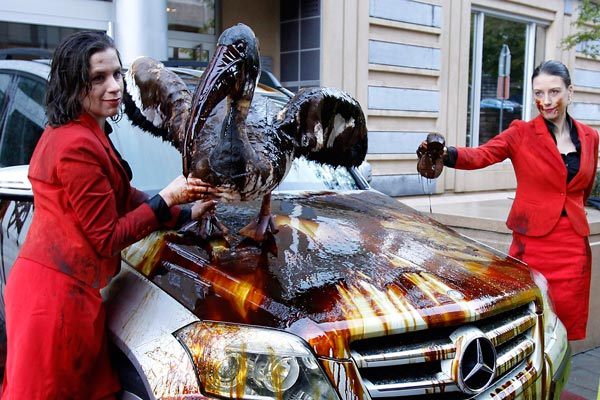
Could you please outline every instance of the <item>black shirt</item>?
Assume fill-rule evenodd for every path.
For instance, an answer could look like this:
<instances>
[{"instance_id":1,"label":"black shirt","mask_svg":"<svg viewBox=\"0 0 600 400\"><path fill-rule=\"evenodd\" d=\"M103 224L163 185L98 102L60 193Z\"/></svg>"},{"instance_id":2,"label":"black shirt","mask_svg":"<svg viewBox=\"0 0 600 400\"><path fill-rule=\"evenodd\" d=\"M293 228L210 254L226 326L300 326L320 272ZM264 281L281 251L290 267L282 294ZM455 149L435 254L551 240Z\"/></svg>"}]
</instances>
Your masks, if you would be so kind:
<instances>
[{"instance_id":1,"label":"black shirt","mask_svg":"<svg viewBox=\"0 0 600 400\"><path fill-rule=\"evenodd\" d=\"M580 162L581 146L576 127L572 119L567 112L566 121L569 125L570 137L577 151L566 154L560 154L567 170L567 184L571 181L578 172L580 168ZM549 121L544 119L547 127L556 145L557 142L555 135L556 125Z\"/></svg>"}]
</instances>

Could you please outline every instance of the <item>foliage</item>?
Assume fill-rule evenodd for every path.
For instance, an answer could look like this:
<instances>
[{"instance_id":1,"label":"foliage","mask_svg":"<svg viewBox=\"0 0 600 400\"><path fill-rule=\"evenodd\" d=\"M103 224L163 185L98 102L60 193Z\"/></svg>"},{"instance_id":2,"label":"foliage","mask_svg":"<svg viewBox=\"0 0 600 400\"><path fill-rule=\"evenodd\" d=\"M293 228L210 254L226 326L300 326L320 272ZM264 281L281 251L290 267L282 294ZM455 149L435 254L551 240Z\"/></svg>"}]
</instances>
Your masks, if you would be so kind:
<instances>
[{"instance_id":1,"label":"foliage","mask_svg":"<svg viewBox=\"0 0 600 400\"><path fill-rule=\"evenodd\" d=\"M486 16L484 27L484 39L485 37L482 65L484 71L492 76L496 77L498 73L498 61L503 44L508 45L511 53L511 70L518 71L522 71L524 67L525 42L523 39L525 36L526 25L512 21L488 16ZM519 80L520 77L517 75L512 78Z\"/></svg>"},{"instance_id":2,"label":"foliage","mask_svg":"<svg viewBox=\"0 0 600 400\"><path fill-rule=\"evenodd\" d=\"M584 54L593 58L597 58L600 54L600 4L594 0L580 0L577 19L572 24L577 28L577 32L566 37L562 41L563 48L570 49L577 46L577 50Z\"/></svg>"}]
</instances>

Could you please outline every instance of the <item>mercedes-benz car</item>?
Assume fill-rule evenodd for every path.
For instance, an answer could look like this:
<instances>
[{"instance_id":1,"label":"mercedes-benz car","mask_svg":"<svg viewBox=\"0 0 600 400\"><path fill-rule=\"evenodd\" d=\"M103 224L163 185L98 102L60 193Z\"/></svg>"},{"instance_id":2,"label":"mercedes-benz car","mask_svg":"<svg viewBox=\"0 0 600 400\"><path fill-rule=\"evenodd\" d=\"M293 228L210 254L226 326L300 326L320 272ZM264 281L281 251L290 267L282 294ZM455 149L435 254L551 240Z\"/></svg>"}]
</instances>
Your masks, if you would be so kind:
<instances>
[{"instance_id":1,"label":"mercedes-benz car","mask_svg":"<svg viewBox=\"0 0 600 400\"><path fill-rule=\"evenodd\" d=\"M108 327L114 358L124 388L123 399L196 399L213 398L307 400L336 399L558 399L570 367L570 351L564 327L552 311L543 278L508 256L463 236L398 201L370 188L358 169L330 168L300 158L273 196L272 209L278 229L272 240L259 244L235 233L258 212L259 202L219 203L218 216L231 231L225 238L201 239L196 235L173 231L158 231L123 251L121 271L103 291L108 311ZM45 124L43 100L49 68L47 62L0 60L0 261L0 326L4 326L3 299L5 284L34 212L32 189L27 179L27 163ZM154 193L181 172L181 156L171 146L136 129L124 118L114 125L113 141L134 170L133 186ZM275 104L285 104L288 96L283 91L261 85L255 96L270 96ZM175 69L192 85L199 71Z\"/></svg>"}]
</instances>

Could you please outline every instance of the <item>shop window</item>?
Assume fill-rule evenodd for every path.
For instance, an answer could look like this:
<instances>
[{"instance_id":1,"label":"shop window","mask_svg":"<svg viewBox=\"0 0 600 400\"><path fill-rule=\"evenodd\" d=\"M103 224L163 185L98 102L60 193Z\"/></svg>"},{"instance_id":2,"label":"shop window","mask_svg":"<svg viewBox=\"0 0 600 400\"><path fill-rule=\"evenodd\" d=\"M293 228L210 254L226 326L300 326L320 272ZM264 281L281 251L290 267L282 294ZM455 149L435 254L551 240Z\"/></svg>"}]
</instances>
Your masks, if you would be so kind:
<instances>
[{"instance_id":1,"label":"shop window","mask_svg":"<svg viewBox=\"0 0 600 400\"><path fill-rule=\"evenodd\" d=\"M168 56L169 60L178 60L208 62L213 55L216 42L216 13L215 8L216 4L216 0L169 0L167 3L167 17L169 33L169 41Z\"/></svg>"},{"instance_id":2,"label":"shop window","mask_svg":"<svg viewBox=\"0 0 600 400\"><path fill-rule=\"evenodd\" d=\"M532 21L511 18L510 16L492 14L482 11L474 11L472 15L471 33L469 102L467 136L467 145L474 147L485 143L508 127L511 121L518 119L528 120L531 116L531 94L530 77L536 65L542 61L541 55L544 47L545 28Z\"/></svg>"},{"instance_id":3,"label":"shop window","mask_svg":"<svg viewBox=\"0 0 600 400\"><path fill-rule=\"evenodd\" d=\"M62 27L10 22L0 22L0 49L21 48L33 48L33 50L46 49L53 51L61 40L67 36L81 30L74 28ZM30 55L24 54L16 55L9 58L27 59L44 58L41 52L32 51Z\"/></svg>"},{"instance_id":4,"label":"shop window","mask_svg":"<svg viewBox=\"0 0 600 400\"><path fill-rule=\"evenodd\" d=\"M215 34L215 0L189 0L181 1L171 0L167 2L168 29L174 31L179 31L202 34Z\"/></svg>"}]
</instances>

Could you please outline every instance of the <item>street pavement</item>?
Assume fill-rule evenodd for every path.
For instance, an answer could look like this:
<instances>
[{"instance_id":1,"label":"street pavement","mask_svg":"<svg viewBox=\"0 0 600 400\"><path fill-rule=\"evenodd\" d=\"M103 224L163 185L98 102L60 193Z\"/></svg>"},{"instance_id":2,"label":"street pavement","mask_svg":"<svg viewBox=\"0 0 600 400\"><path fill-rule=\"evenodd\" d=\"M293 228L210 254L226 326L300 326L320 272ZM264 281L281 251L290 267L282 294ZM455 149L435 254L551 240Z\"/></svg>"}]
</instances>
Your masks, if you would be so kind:
<instances>
[{"instance_id":1,"label":"street pavement","mask_svg":"<svg viewBox=\"0 0 600 400\"><path fill-rule=\"evenodd\" d=\"M565 389L561 396L561 400L600 400L600 396L598 396L598 391L600 375L600 346L593 349L573 355L570 373Z\"/></svg>"}]
</instances>

